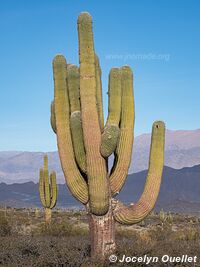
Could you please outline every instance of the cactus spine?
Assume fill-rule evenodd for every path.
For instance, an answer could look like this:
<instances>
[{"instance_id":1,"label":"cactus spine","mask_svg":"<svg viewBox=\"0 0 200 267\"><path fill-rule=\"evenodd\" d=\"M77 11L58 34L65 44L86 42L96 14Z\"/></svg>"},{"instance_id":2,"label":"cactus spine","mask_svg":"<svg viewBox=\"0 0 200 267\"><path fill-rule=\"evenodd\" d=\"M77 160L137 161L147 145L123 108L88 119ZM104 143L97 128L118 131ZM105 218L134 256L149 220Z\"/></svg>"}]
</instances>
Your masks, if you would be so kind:
<instances>
[{"instance_id":1,"label":"cactus spine","mask_svg":"<svg viewBox=\"0 0 200 267\"><path fill-rule=\"evenodd\" d=\"M56 182L56 174L54 171L50 173L50 177L49 178L48 163L48 157L46 154L44 157L44 167L40 169L39 185L39 189L41 202L43 206L45 209L45 221L48 225L51 221L51 218L52 210L55 206L57 201L58 188Z\"/></svg>"},{"instance_id":2,"label":"cactus spine","mask_svg":"<svg viewBox=\"0 0 200 267\"><path fill-rule=\"evenodd\" d=\"M162 121L155 121L152 128L152 135L148 174L143 194L137 203L130 206L126 206L113 198L122 188L126 178L131 159L133 141L134 117L133 73L129 66L111 69L109 77L109 97L108 118L104 127L103 113L101 79L101 72L99 60L95 53L92 26L92 17L86 12L80 14L78 21L79 53L79 68L66 62L64 56L58 54L53 61L54 87L54 98L51 110L51 122L53 130L56 134L60 160L67 184L73 196L86 206L89 216L89 221L91 241L91 255L97 257L104 257L112 252L115 248L114 221L124 224L132 224L143 220L154 207L159 191L164 161L164 144L165 126ZM108 156L114 153L115 158L112 170L108 173Z\"/></svg>"}]
</instances>

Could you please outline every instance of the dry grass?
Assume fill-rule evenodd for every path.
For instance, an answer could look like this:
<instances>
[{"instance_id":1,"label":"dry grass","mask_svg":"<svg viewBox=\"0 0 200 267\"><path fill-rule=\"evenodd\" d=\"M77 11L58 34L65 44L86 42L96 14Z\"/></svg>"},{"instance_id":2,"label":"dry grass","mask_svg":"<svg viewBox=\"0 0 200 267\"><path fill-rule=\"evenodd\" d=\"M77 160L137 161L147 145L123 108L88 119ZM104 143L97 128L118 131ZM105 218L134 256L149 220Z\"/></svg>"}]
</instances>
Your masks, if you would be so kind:
<instances>
[{"instance_id":1,"label":"dry grass","mask_svg":"<svg viewBox=\"0 0 200 267\"><path fill-rule=\"evenodd\" d=\"M0 211L0 267L16 267L25 266L31 267L35 266L40 267L61 267L68 266L72 267L80 266L84 267L105 266L125 266L119 263L111 264L108 262L103 263L99 262L91 262L89 258L90 252L88 227L87 222L87 217L85 212L64 211L58 210L53 213L52 223L50 227L46 227L44 223L44 215L41 210L38 215L32 210L14 210L10 209L5 212L4 210ZM154 214L138 225L128 227L117 225L116 230L116 234L117 248L116 255L120 257L124 254L131 256L140 256L147 255L160 257L165 254L175 256L179 256L185 254L192 256L197 256L200 260L200 217L177 215L173 215L173 219L167 220L160 220L159 214ZM176 265L172 264L167 265L151 263L148 266L190 266L188 265ZM137 265L129 263L127 266L147 266L146 264L142 263Z\"/></svg>"}]
</instances>

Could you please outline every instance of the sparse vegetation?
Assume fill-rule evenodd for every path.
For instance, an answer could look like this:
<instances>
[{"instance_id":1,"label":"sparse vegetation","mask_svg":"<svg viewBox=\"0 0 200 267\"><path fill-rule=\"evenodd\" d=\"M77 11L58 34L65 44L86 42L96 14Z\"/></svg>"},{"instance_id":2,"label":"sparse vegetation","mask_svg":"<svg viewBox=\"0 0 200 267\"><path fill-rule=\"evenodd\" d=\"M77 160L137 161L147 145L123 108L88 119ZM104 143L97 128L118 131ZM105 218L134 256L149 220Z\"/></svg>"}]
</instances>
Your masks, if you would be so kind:
<instances>
[{"instance_id":1,"label":"sparse vegetation","mask_svg":"<svg viewBox=\"0 0 200 267\"><path fill-rule=\"evenodd\" d=\"M85 211L81 211L55 210L52 214L52 221L51 225L46 225L43 219L44 215L44 211L40 211L37 217L35 214L35 209L7 209L6 216L4 210L0 210L0 267L19 267L23 266L36 267L51 267L79 266L83 267L108 266L113 266L108 261L102 262L97 262L90 260L90 250L89 231L87 221L87 215ZM160 214L153 213L139 225L125 226L118 224L116 226L116 238L117 248L116 255L121 258L123 254L134 256L141 256L145 255L161 257L166 254L174 256L179 256L185 254L200 257L200 230L199 217L195 216L187 216L176 214L170 214L173 218L172 222L161 224L160 219ZM114 266L123 266L124 265L116 262ZM128 267L137 265L129 263ZM155 266L153 263L147 266ZM164 266L159 263L156 266ZM172 264L166 266L176 266ZM142 266L146 266L141 264L136 266Z\"/></svg>"},{"instance_id":2,"label":"sparse vegetation","mask_svg":"<svg viewBox=\"0 0 200 267\"><path fill-rule=\"evenodd\" d=\"M173 222L173 217L172 213L168 212L169 213L165 212L164 211L162 208L159 214L159 217L162 224L162 225L167 224L172 224Z\"/></svg>"}]
</instances>

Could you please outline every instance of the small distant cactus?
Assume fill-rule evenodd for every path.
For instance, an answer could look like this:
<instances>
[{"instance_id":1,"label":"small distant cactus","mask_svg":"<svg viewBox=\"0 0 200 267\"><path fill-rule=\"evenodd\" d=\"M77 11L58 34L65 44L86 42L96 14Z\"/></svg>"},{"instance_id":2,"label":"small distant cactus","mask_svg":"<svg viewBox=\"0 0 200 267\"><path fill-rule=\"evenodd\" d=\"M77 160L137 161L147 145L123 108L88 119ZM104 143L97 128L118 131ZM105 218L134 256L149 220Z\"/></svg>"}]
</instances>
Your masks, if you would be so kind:
<instances>
[{"instance_id":1,"label":"small distant cactus","mask_svg":"<svg viewBox=\"0 0 200 267\"><path fill-rule=\"evenodd\" d=\"M56 174L54 171L50 173L50 177L49 178L48 163L48 157L46 154L44 157L44 167L40 169L39 185L39 189L41 202L43 206L45 209L45 218L46 224L49 224L51 222L51 218L52 210L55 206L57 201L58 188L56 182Z\"/></svg>"}]
</instances>

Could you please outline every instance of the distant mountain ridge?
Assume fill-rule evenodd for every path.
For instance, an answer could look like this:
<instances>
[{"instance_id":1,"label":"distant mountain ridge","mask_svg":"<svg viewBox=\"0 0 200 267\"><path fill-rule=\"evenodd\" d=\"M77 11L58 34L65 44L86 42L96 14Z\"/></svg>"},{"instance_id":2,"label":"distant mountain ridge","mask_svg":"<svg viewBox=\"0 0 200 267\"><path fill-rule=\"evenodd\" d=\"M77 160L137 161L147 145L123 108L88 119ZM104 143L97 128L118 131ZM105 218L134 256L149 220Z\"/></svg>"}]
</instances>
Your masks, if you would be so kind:
<instances>
[{"instance_id":1,"label":"distant mountain ridge","mask_svg":"<svg viewBox=\"0 0 200 267\"><path fill-rule=\"evenodd\" d=\"M166 130L165 139L165 165L176 169L180 169L184 167L191 167L200 164L200 129L195 130L178 130L176 131ZM144 134L135 138L135 141L133 147L132 161L130 166L129 173L137 172L148 168L148 161L150 148L151 136L150 134Z\"/></svg>"},{"instance_id":2,"label":"distant mountain ridge","mask_svg":"<svg viewBox=\"0 0 200 267\"><path fill-rule=\"evenodd\" d=\"M190 214L196 214L200 215L200 165L189 167L178 170L173 169L168 167L164 167L163 177L160 191L156 207L158 211L162 208L167 211ZM42 206L39 199L38 184L31 182L19 184L15 183L10 185L4 183L0 183L0 205L8 205L14 207L27 207ZM121 200L125 203L134 203L138 200L142 193L146 177L147 171L140 172L129 175L123 188L118 197ZM58 203L57 207L79 208L83 206L72 197L65 184L59 186Z\"/></svg>"},{"instance_id":3,"label":"distant mountain ridge","mask_svg":"<svg viewBox=\"0 0 200 267\"><path fill-rule=\"evenodd\" d=\"M200 129L195 130L182 130L174 131L166 130L165 159L165 165L176 169L180 169L184 167L189 167L200 164ZM44 152L32 152L10 151L2 151L0 154L0 182L12 183L17 182L22 182L20 183L31 181L38 182L38 172L42 164ZM138 172L148 168L148 163L151 135L149 134L144 134L135 138L131 164L129 170L129 174ZM58 175L58 179L59 183L66 183L61 169L59 157L57 152L48 152L49 160L49 168L56 171ZM112 164L112 160L110 160L110 165Z\"/></svg>"}]
</instances>

